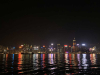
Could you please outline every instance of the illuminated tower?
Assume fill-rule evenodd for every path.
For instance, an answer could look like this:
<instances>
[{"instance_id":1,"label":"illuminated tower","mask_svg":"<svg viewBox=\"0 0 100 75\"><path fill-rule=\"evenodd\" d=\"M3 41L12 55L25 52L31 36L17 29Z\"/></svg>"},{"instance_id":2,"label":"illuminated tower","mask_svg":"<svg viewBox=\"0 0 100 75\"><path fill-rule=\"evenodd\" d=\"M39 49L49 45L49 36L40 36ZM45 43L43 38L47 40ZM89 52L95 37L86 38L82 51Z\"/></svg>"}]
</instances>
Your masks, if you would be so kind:
<instances>
[{"instance_id":1,"label":"illuminated tower","mask_svg":"<svg viewBox=\"0 0 100 75\"><path fill-rule=\"evenodd\" d=\"M73 46L76 46L76 42L75 37L73 41Z\"/></svg>"},{"instance_id":2,"label":"illuminated tower","mask_svg":"<svg viewBox=\"0 0 100 75\"><path fill-rule=\"evenodd\" d=\"M57 44L57 52L60 52L60 44Z\"/></svg>"},{"instance_id":3,"label":"illuminated tower","mask_svg":"<svg viewBox=\"0 0 100 75\"><path fill-rule=\"evenodd\" d=\"M66 45L64 45L64 52L68 52L68 46Z\"/></svg>"},{"instance_id":4,"label":"illuminated tower","mask_svg":"<svg viewBox=\"0 0 100 75\"><path fill-rule=\"evenodd\" d=\"M73 50L75 53L76 41L74 37L73 44Z\"/></svg>"}]
</instances>

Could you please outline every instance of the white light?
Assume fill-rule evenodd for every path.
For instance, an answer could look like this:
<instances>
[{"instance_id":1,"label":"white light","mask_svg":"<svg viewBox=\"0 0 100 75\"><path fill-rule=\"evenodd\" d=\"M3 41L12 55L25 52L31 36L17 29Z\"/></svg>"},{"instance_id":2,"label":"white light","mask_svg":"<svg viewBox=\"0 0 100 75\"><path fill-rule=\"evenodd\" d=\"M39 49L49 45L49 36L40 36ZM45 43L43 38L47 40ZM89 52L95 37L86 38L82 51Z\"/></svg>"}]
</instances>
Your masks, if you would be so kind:
<instances>
[{"instance_id":1,"label":"white light","mask_svg":"<svg viewBox=\"0 0 100 75\"><path fill-rule=\"evenodd\" d=\"M38 47L37 46L37 48L38 48Z\"/></svg>"},{"instance_id":2,"label":"white light","mask_svg":"<svg viewBox=\"0 0 100 75\"><path fill-rule=\"evenodd\" d=\"M82 46L85 46L85 44L82 44Z\"/></svg>"},{"instance_id":3,"label":"white light","mask_svg":"<svg viewBox=\"0 0 100 75\"><path fill-rule=\"evenodd\" d=\"M66 45L65 47L67 47Z\"/></svg>"},{"instance_id":4,"label":"white light","mask_svg":"<svg viewBox=\"0 0 100 75\"><path fill-rule=\"evenodd\" d=\"M53 45L53 43L50 44Z\"/></svg>"},{"instance_id":5,"label":"white light","mask_svg":"<svg viewBox=\"0 0 100 75\"><path fill-rule=\"evenodd\" d=\"M23 46L22 44L21 46Z\"/></svg>"},{"instance_id":6,"label":"white light","mask_svg":"<svg viewBox=\"0 0 100 75\"><path fill-rule=\"evenodd\" d=\"M92 50L94 50L93 48Z\"/></svg>"},{"instance_id":7,"label":"white light","mask_svg":"<svg viewBox=\"0 0 100 75\"><path fill-rule=\"evenodd\" d=\"M36 48L35 46L34 48Z\"/></svg>"},{"instance_id":8,"label":"white light","mask_svg":"<svg viewBox=\"0 0 100 75\"><path fill-rule=\"evenodd\" d=\"M77 45L79 45L78 43Z\"/></svg>"},{"instance_id":9,"label":"white light","mask_svg":"<svg viewBox=\"0 0 100 75\"><path fill-rule=\"evenodd\" d=\"M48 50L51 51L51 49Z\"/></svg>"}]
</instances>

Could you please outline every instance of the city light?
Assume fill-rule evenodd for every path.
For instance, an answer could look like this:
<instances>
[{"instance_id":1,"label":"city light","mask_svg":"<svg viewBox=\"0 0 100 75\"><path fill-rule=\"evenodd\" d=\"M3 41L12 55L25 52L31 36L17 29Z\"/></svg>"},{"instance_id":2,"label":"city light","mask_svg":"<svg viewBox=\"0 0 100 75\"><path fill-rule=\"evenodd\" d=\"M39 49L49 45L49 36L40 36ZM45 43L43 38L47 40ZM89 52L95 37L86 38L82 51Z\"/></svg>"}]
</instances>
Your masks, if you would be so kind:
<instances>
[{"instance_id":1,"label":"city light","mask_svg":"<svg viewBox=\"0 0 100 75\"><path fill-rule=\"evenodd\" d=\"M79 46L79 44L76 45Z\"/></svg>"},{"instance_id":2,"label":"city light","mask_svg":"<svg viewBox=\"0 0 100 75\"><path fill-rule=\"evenodd\" d=\"M67 45L64 45L64 47L67 47Z\"/></svg>"},{"instance_id":3,"label":"city light","mask_svg":"<svg viewBox=\"0 0 100 75\"><path fill-rule=\"evenodd\" d=\"M85 46L85 44L82 44L82 46Z\"/></svg>"},{"instance_id":4,"label":"city light","mask_svg":"<svg viewBox=\"0 0 100 75\"><path fill-rule=\"evenodd\" d=\"M20 45L23 46L25 45Z\"/></svg>"},{"instance_id":5,"label":"city light","mask_svg":"<svg viewBox=\"0 0 100 75\"><path fill-rule=\"evenodd\" d=\"M7 46L7 50L9 50L9 48Z\"/></svg>"},{"instance_id":6,"label":"city light","mask_svg":"<svg viewBox=\"0 0 100 75\"><path fill-rule=\"evenodd\" d=\"M35 47L33 48L37 48L39 47Z\"/></svg>"},{"instance_id":7,"label":"city light","mask_svg":"<svg viewBox=\"0 0 100 75\"><path fill-rule=\"evenodd\" d=\"M45 45L42 46L45 47Z\"/></svg>"},{"instance_id":8,"label":"city light","mask_svg":"<svg viewBox=\"0 0 100 75\"><path fill-rule=\"evenodd\" d=\"M35 46L34 48L36 48Z\"/></svg>"},{"instance_id":9,"label":"city light","mask_svg":"<svg viewBox=\"0 0 100 75\"><path fill-rule=\"evenodd\" d=\"M61 44L56 44L59 45Z\"/></svg>"},{"instance_id":10,"label":"city light","mask_svg":"<svg viewBox=\"0 0 100 75\"><path fill-rule=\"evenodd\" d=\"M22 46L19 46L19 48L22 48Z\"/></svg>"},{"instance_id":11,"label":"city light","mask_svg":"<svg viewBox=\"0 0 100 75\"><path fill-rule=\"evenodd\" d=\"M93 48L89 48L90 52L92 49Z\"/></svg>"},{"instance_id":12,"label":"city light","mask_svg":"<svg viewBox=\"0 0 100 75\"><path fill-rule=\"evenodd\" d=\"M53 45L53 43L50 44Z\"/></svg>"},{"instance_id":13,"label":"city light","mask_svg":"<svg viewBox=\"0 0 100 75\"><path fill-rule=\"evenodd\" d=\"M15 47L12 48L15 49Z\"/></svg>"},{"instance_id":14,"label":"city light","mask_svg":"<svg viewBox=\"0 0 100 75\"><path fill-rule=\"evenodd\" d=\"M66 53L68 53L67 51Z\"/></svg>"}]
</instances>

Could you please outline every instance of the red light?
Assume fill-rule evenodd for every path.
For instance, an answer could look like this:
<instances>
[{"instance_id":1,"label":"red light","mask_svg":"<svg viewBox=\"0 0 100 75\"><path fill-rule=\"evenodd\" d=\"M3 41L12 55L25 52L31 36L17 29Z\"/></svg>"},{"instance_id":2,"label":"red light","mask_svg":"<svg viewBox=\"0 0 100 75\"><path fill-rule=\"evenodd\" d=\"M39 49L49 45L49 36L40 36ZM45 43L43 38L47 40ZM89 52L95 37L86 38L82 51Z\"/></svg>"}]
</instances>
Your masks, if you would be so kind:
<instances>
[{"instance_id":1,"label":"red light","mask_svg":"<svg viewBox=\"0 0 100 75\"><path fill-rule=\"evenodd\" d=\"M63 45L66 46L68 45Z\"/></svg>"},{"instance_id":2,"label":"red light","mask_svg":"<svg viewBox=\"0 0 100 75\"><path fill-rule=\"evenodd\" d=\"M67 45L64 45L64 47L67 47Z\"/></svg>"}]
</instances>

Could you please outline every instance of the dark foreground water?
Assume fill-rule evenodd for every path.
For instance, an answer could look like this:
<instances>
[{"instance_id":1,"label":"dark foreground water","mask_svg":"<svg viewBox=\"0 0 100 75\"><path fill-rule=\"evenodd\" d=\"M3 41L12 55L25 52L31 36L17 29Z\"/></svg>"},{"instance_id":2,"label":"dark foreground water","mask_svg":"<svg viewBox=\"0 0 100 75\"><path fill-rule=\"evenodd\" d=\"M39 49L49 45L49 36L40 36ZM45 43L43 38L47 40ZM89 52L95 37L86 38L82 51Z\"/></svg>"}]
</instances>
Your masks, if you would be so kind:
<instances>
[{"instance_id":1,"label":"dark foreground water","mask_svg":"<svg viewBox=\"0 0 100 75\"><path fill-rule=\"evenodd\" d=\"M99 75L100 73L100 55L98 54L0 54L0 75L18 75L16 74L25 75L33 75L31 74L36 75L72 75L77 74L82 75L80 74L85 75L97 74Z\"/></svg>"}]
</instances>

